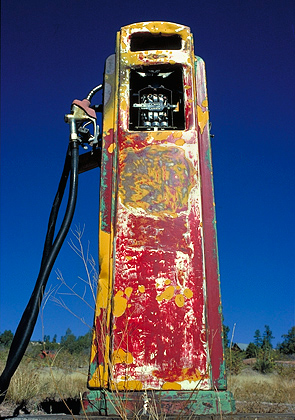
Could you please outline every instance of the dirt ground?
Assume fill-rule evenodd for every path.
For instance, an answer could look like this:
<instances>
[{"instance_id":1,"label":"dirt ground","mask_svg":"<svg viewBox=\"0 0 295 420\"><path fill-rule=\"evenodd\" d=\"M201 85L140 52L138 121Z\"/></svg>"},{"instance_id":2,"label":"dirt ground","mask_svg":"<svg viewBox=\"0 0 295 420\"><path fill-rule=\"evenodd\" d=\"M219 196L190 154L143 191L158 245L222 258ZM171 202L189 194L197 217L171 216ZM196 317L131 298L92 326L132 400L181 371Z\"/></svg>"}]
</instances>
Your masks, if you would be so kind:
<instances>
[{"instance_id":1,"label":"dirt ground","mask_svg":"<svg viewBox=\"0 0 295 420\"><path fill-rule=\"evenodd\" d=\"M294 414L294 420L295 418L295 404L284 404L264 403L248 402L236 401L236 413L254 413L261 414L259 413L274 414ZM38 407L31 404L27 406L23 404L19 406L5 402L0 405L0 419L4 420L9 417L13 417L27 415L32 415L36 416L49 414L48 411L50 410L45 411ZM60 413L65 414L68 412L65 407L60 409ZM53 407L53 412L57 414L57 407ZM63 403L59 402L59 407L61 407ZM76 409L74 414L78 414Z\"/></svg>"}]
</instances>

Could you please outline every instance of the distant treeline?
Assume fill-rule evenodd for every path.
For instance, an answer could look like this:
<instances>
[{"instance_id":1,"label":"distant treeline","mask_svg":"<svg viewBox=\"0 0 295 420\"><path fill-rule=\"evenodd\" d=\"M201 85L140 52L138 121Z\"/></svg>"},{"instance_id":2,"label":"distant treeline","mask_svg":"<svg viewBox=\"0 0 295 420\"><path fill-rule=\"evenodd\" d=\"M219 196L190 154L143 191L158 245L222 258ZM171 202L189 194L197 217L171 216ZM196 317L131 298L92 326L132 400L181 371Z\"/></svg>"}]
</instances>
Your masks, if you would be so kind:
<instances>
[{"instance_id":1,"label":"distant treeline","mask_svg":"<svg viewBox=\"0 0 295 420\"><path fill-rule=\"evenodd\" d=\"M61 348L61 347L67 351L72 354L76 354L80 353L84 351L89 351L91 345L92 335L91 331L88 332L83 336L76 337L72 332L69 327L66 331L65 335L61 337L60 343L57 342L57 337L56 333L51 341L49 335L44 335L44 339L38 343L42 346L42 349L51 351L53 352ZM10 330L5 330L0 336L0 347L5 348L9 348L12 342L14 335Z\"/></svg>"},{"instance_id":2,"label":"distant treeline","mask_svg":"<svg viewBox=\"0 0 295 420\"><path fill-rule=\"evenodd\" d=\"M56 350L62 347L70 353L72 354L81 352L84 350L89 350L91 345L92 335L91 331L88 332L83 336L76 337L72 332L70 328L68 328L64 336L61 337L60 343L57 342L57 335L55 334L51 340L49 335L44 335L44 339L38 343L42 344L44 349L52 351ZM268 351L273 349L272 341L274 338L269 326L265 324L265 331L261 334L260 330L256 330L253 337L253 342L249 343L244 356L248 358L256 357L261 350ZM291 355L295 354L295 325L287 332L289 333L282 335L283 341L277 345L276 350L282 354ZM6 330L2 333L0 333L0 347L5 348L9 348L12 342L14 335L10 330ZM230 330L229 327L224 325L223 327L224 345L225 349L230 348L230 342L228 335Z\"/></svg>"},{"instance_id":3,"label":"distant treeline","mask_svg":"<svg viewBox=\"0 0 295 420\"><path fill-rule=\"evenodd\" d=\"M272 340L276 337L273 337L272 332L269 326L265 324L265 329L262 335L259 329L256 330L253 337L253 342L250 342L246 350L246 356L249 358L256 357L258 349L265 349L263 350L273 349ZM283 354L292 355L290 354L295 354L295 325L287 332L289 333L282 335L283 342L277 344L276 350ZM226 348L230 347L230 341L228 335L231 329L227 326L223 325L224 345L225 349Z\"/></svg>"}]
</instances>

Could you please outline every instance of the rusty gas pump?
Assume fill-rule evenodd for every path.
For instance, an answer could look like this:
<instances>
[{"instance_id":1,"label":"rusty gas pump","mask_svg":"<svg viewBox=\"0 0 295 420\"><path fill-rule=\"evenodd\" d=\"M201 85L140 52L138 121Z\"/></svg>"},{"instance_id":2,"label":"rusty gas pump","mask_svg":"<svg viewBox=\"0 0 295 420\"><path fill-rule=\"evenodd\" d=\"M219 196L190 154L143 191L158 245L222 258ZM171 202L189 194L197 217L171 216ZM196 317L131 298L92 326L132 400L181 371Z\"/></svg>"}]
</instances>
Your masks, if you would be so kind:
<instances>
[{"instance_id":1,"label":"rusty gas pump","mask_svg":"<svg viewBox=\"0 0 295 420\"><path fill-rule=\"evenodd\" d=\"M155 414L176 415L180 418L186 415L228 413L234 411L234 400L227 390L222 337L222 321L209 124L209 116L204 62L194 54L192 34L187 26L164 22L146 22L123 26L117 35L116 53L106 60L103 84L93 89L83 101L74 100L70 113L65 118L70 127L70 141L64 168L50 215L40 270L34 290L16 331L9 353L6 365L0 377L0 404L5 397L11 378L24 354L35 325L45 287L56 258L69 229L73 217L77 195L78 173L101 165L99 237L99 263L100 267L88 383L89 391L83 397L83 412L88 414L129 416L135 414L158 418ZM68 179L70 183L67 209L59 230L55 237L55 224ZM103 106L91 105L92 96L103 88ZM96 122L96 114L100 110L103 114L101 135ZM94 150L79 157L79 145L85 147L90 145Z\"/></svg>"},{"instance_id":2,"label":"rusty gas pump","mask_svg":"<svg viewBox=\"0 0 295 420\"><path fill-rule=\"evenodd\" d=\"M156 409L167 415L179 415L228 413L234 411L234 403L231 393L227 391L222 338L222 321L210 141L208 104L204 61L194 54L192 34L187 26L164 22L146 22L123 26L117 35L116 53L108 58L105 64L100 198L99 253L100 268L88 384L89 392L83 397L83 410L89 414L113 415L121 412L149 414Z\"/></svg>"}]
</instances>

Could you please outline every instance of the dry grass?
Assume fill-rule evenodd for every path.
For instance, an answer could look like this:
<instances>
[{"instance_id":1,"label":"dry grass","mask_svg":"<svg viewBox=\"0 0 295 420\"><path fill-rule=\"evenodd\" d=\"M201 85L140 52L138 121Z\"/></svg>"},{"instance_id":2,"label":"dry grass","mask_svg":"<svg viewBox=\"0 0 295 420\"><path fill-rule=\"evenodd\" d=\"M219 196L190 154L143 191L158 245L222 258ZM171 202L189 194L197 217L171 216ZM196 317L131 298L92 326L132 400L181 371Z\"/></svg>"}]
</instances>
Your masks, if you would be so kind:
<instances>
[{"instance_id":1,"label":"dry grass","mask_svg":"<svg viewBox=\"0 0 295 420\"><path fill-rule=\"evenodd\" d=\"M7 402L17 405L25 401L28 405L37 407L41 402L49 399L57 401L70 398L79 399L81 394L86 390L87 376L88 366L83 363L83 368L80 367L82 359L78 357L74 359L69 358L70 368L66 366L67 355L60 352L55 361L24 359L13 378L6 399ZM239 412L295 412L295 372L294 367L276 373L267 375L259 374L248 368L238 375L229 377L229 390L232 391L237 402L237 408Z\"/></svg>"},{"instance_id":2,"label":"dry grass","mask_svg":"<svg viewBox=\"0 0 295 420\"><path fill-rule=\"evenodd\" d=\"M87 357L83 356L71 355L67 352L60 351L54 360L39 359L39 356L32 357L25 356L17 370L12 378L5 401L16 405L20 404L24 401L28 403L33 401L34 405L37 405L43 401L50 399L58 401L68 398L79 399L81 394L86 390L88 368ZM0 373L4 367L5 356L0 357Z\"/></svg>"},{"instance_id":3,"label":"dry grass","mask_svg":"<svg viewBox=\"0 0 295 420\"><path fill-rule=\"evenodd\" d=\"M293 367L293 371L288 371L286 375L272 374L264 375L248 370L236 376L232 376L229 382L231 390L237 403L237 409L241 412L288 412L292 413L295 412L295 381L294 377L295 373Z\"/></svg>"},{"instance_id":4,"label":"dry grass","mask_svg":"<svg viewBox=\"0 0 295 420\"><path fill-rule=\"evenodd\" d=\"M236 400L241 400L262 402L281 403L294 404L295 400L295 380L285 379L280 376L274 374L266 375L259 374L255 375L241 374L232 378L231 384L231 388Z\"/></svg>"},{"instance_id":5,"label":"dry grass","mask_svg":"<svg viewBox=\"0 0 295 420\"><path fill-rule=\"evenodd\" d=\"M7 395L6 400L19 405L23 400L27 401L34 400L34 403L37 404L47 399L50 399L58 401L62 399L71 398L80 398L80 393L85 391L87 378L85 372L78 372L66 373L61 369L53 367L35 368L31 368L29 366L20 366L12 379Z\"/></svg>"}]
</instances>

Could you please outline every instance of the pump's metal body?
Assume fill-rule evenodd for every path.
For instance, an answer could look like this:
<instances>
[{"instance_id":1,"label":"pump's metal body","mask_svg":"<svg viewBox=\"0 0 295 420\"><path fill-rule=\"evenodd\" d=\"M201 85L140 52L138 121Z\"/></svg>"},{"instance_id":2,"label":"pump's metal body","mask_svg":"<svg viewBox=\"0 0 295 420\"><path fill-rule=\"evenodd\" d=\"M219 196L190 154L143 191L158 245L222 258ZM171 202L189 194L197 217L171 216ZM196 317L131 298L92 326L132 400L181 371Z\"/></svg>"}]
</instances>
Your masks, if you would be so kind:
<instances>
[{"instance_id":1,"label":"pump's metal body","mask_svg":"<svg viewBox=\"0 0 295 420\"><path fill-rule=\"evenodd\" d=\"M210 146L209 117L204 61L194 55L192 36L188 27L167 22L149 22L124 26L118 34L116 54L109 57L105 65L99 233L99 259L100 269L95 318L95 329L92 347L88 386L91 391L83 397L85 412L111 415L119 412L148 414L153 407L165 414L193 414L232 412L234 405L231 394L226 391L226 384L222 337L222 326L214 196Z\"/></svg>"}]
</instances>

